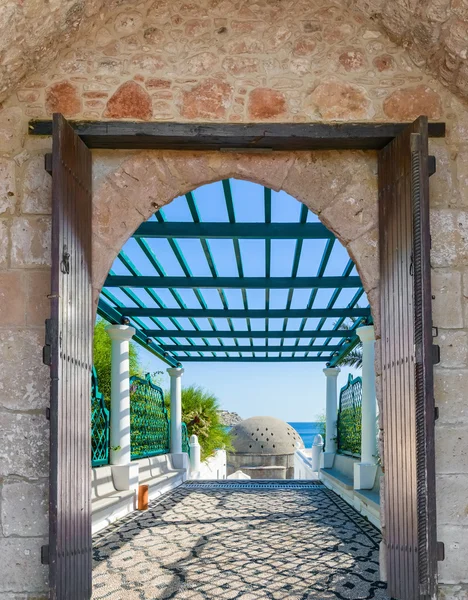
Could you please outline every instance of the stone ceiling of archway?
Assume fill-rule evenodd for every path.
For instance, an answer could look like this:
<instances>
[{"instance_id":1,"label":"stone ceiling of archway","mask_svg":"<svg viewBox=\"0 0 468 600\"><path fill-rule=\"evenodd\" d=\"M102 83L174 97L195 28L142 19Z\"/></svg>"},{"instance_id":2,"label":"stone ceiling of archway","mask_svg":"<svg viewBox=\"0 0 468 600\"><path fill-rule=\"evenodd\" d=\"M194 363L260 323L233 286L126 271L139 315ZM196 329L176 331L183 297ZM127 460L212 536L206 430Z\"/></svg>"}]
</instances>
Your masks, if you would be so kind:
<instances>
[{"instance_id":1,"label":"stone ceiling of archway","mask_svg":"<svg viewBox=\"0 0 468 600\"><path fill-rule=\"evenodd\" d=\"M341 28L346 28L346 21L369 20L370 31L378 29L387 33L390 38L407 49L409 55L417 66L428 68L430 73L460 96L465 97L468 92L468 0L353 0L318 2L314 0L295 1L291 0L259 0L252 2L245 0L207 0L201 2L158 0L154 2L125 4L120 0L13 0L3 2L0 11L0 99L5 99L31 74L45 69L59 56L63 55L74 42L99 33L105 37L105 26L111 20L120 19L119 23L112 23L120 37L131 43L131 36L144 29L147 42L152 45L151 30L157 35L159 25L170 26L173 39L165 41L165 46L171 44L175 47L181 42L176 36L187 36L187 31L178 26L189 17L193 28L204 27L203 19L209 17L220 23L217 32L221 37L224 32L222 21L228 17L262 19L272 26L286 24L285 20L294 20L299 4L313 11L316 21L326 17L327 10L340 10ZM349 8L345 13L342 4L347 4ZM304 48L295 50L300 53L308 50ZM279 31L276 43L281 43ZM109 58L113 53L109 46L108 51ZM383 64L378 68L385 69L387 65Z\"/></svg>"}]
</instances>

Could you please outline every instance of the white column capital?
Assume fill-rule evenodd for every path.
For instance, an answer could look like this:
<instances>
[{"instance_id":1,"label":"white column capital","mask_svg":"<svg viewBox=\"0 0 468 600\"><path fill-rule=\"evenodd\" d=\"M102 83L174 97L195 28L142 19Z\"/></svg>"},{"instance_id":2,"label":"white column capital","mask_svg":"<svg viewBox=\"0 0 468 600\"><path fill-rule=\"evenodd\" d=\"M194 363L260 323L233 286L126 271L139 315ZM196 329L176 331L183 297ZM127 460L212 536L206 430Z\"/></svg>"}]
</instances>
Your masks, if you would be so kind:
<instances>
[{"instance_id":1,"label":"white column capital","mask_svg":"<svg viewBox=\"0 0 468 600\"><path fill-rule=\"evenodd\" d=\"M342 370L338 367L331 367L323 369L323 372L327 378L330 377L338 377L338 376L341 371Z\"/></svg>"},{"instance_id":2,"label":"white column capital","mask_svg":"<svg viewBox=\"0 0 468 600\"><path fill-rule=\"evenodd\" d=\"M174 368L169 368L168 367L167 372L170 376L170 377L174 377L177 378L182 376L184 372L184 369L179 367L172 367Z\"/></svg>"},{"instance_id":3,"label":"white column capital","mask_svg":"<svg viewBox=\"0 0 468 600\"><path fill-rule=\"evenodd\" d=\"M375 341L375 333L373 325L369 325L367 326L360 327L356 329L356 332L362 342L370 342Z\"/></svg>"},{"instance_id":4,"label":"white column capital","mask_svg":"<svg viewBox=\"0 0 468 600\"><path fill-rule=\"evenodd\" d=\"M106 327L106 331L112 340L123 341L130 341L136 332L135 328L127 325L110 325Z\"/></svg>"}]
</instances>

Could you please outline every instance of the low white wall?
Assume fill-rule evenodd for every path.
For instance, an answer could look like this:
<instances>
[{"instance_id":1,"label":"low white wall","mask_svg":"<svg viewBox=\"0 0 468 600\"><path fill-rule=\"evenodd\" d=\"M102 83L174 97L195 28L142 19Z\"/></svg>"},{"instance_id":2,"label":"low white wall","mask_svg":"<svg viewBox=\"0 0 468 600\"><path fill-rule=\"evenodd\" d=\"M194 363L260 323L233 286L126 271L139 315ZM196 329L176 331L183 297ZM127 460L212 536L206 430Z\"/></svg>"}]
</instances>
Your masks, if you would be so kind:
<instances>
[{"instance_id":1,"label":"low white wall","mask_svg":"<svg viewBox=\"0 0 468 600\"><path fill-rule=\"evenodd\" d=\"M294 479L300 479L309 480L318 479L318 475L317 471L312 470L312 449L302 449L296 451L294 455Z\"/></svg>"},{"instance_id":2,"label":"low white wall","mask_svg":"<svg viewBox=\"0 0 468 600\"><path fill-rule=\"evenodd\" d=\"M220 449L216 450L215 454L204 461L200 465L200 471L189 474L192 479L201 479L205 480L212 479L226 479L226 451Z\"/></svg>"}]
</instances>

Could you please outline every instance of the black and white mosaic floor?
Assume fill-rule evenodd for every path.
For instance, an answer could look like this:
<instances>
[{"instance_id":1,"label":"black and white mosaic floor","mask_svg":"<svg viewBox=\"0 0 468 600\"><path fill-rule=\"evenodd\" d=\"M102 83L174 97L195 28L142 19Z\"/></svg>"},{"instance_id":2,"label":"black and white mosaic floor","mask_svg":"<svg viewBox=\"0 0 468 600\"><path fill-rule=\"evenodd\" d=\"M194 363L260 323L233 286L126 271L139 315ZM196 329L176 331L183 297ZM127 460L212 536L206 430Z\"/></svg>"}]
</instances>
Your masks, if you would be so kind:
<instances>
[{"instance_id":1,"label":"black and white mosaic floor","mask_svg":"<svg viewBox=\"0 0 468 600\"><path fill-rule=\"evenodd\" d=\"M149 511L121 520L96 536L94 549L93 598L117 600L190 599L282 600L331 599L347 600L386 599L385 585L378 580L378 554L379 532L334 493L312 482L238 482L188 482L151 504Z\"/></svg>"}]
</instances>

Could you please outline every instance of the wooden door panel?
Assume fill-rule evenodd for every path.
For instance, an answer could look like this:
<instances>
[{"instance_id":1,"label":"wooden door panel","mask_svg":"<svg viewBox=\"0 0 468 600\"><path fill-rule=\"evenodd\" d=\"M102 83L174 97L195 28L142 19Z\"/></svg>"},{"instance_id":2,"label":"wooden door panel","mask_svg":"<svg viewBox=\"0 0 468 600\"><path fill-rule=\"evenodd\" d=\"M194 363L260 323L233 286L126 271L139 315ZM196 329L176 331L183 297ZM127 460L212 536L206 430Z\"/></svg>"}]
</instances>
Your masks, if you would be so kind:
<instances>
[{"instance_id":1,"label":"wooden door panel","mask_svg":"<svg viewBox=\"0 0 468 600\"><path fill-rule=\"evenodd\" d=\"M381 306L382 390L384 433L386 532L387 567L389 594L399 600L430 599L435 597L437 586L437 556L435 496L434 410L432 363L432 324L431 307L427 119L422 116L379 152L379 227Z\"/></svg>"},{"instance_id":2,"label":"wooden door panel","mask_svg":"<svg viewBox=\"0 0 468 600\"><path fill-rule=\"evenodd\" d=\"M61 114L54 114L53 121L52 189L52 246L51 317L47 325L46 355L51 369L49 542L48 553L50 589L50 597L54 600L85 600L91 597L91 549L90 468L91 447L90 442L90 389L92 362L93 313L91 287L91 154Z\"/></svg>"}]
</instances>

